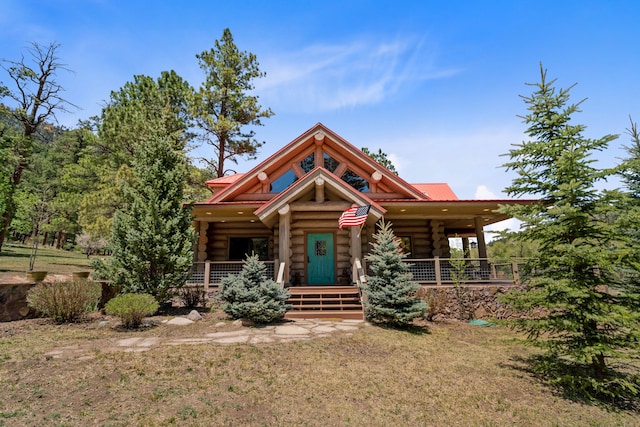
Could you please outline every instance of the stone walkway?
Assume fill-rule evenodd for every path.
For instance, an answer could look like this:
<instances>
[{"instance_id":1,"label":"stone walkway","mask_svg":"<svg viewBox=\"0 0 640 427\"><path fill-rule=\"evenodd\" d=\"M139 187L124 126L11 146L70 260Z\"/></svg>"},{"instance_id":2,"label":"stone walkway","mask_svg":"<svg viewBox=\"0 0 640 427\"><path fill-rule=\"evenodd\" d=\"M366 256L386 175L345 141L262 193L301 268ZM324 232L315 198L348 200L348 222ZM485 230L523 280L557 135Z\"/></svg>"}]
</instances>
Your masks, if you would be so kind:
<instances>
[{"instance_id":1,"label":"stone walkway","mask_svg":"<svg viewBox=\"0 0 640 427\"><path fill-rule=\"evenodd\" d=\"M351 334L369 324L361 320L344 320L338 321L319 319L294 319L285 324L247 327L241 325L240 320L233 323L240 328L234 330L205 333L204 336L179 338L145 337L134 337L119 339L113 339L105 346L101 346L100 351L144 352L161 345L177 346L209 343L222 345L229 344L254 344L308 340L329 336L330 334L341 333ZM95 357L95 348L88 344L82 345L60 347L44 354L46 359L71 358L81 360L88 360ZM220 322L214 326L214 329L229 328L229 322ZM185 327L185 335L188 335L188 325L173 327Z\"/></svg>"}]
</instances>

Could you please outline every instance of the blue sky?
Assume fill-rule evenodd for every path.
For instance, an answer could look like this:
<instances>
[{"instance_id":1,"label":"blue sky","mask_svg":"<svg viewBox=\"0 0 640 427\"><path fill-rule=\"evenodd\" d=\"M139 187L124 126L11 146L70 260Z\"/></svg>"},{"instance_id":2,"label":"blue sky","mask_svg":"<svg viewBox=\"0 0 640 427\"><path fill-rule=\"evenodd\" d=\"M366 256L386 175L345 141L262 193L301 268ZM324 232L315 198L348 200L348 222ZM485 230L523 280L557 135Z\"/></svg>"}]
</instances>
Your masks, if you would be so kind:
<instances>
[{"instance_id":1,"label":"blue sky","mask_svg":"<svg viewBox=\"0 0 640 427\"><path fill-rule=\"evenodd\" d=\"M506 198L502 191L513 178L500 167L511 144L524 140L521 116L527 112L520 96L532 93L525 84L538 82L540 61L561 88L575 84L572 101L588 98L574 121L587 125L586 137L599 137L609 133L622 135L607 152L597 155L603 165L611 165L626 154L621 148L628 143L629 114L640 122L640 60L637 51L640 41L637 19L640 14L640 1L527 1L400 1L229 1L3 0L0 9L0 58L17 59L29 41L62 43L59 55L73 72L59 75L68 99L83 109L58 116L60 123L69 127L99 112L111 93L139 73L157 77L163 71L172 69L196 87L204 79L194 55L212 48L226 26L231 29L238 48L254 53L267 77L255 82L261 105L277 113L256 130L258 138L266 142L260 152L263 159L320 121L355 145L389 153L403 178L410 182L448 182L460 198ZM237 171L247 171L256 162L241 162Z\"/></svg>"}]
</instances>

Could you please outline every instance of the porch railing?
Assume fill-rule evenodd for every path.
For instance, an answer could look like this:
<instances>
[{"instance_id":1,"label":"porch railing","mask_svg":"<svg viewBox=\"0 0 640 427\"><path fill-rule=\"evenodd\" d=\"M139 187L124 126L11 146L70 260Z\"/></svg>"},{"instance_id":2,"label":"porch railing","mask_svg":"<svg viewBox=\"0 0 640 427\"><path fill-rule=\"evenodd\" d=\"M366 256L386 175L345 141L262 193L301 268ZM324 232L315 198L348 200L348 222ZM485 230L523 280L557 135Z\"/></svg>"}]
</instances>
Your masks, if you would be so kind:
<instances>
[{"instance_id":1,"label":"porch railing","mask_svg":"<svg viewBox=\"0 0 640 427\"><path fill-rule=\"evenodd\" d=\"M189 285L203 285L206 291L211 286L216 287L220 285L222 279L230 274L235 275L240 273L245 261L206 261L204 262L195 262L192 267L189 277L186 283ZM266 275L271 278L276 279L275 270L276 261L263 261L267 268Z\"/></svg>"},{"instance_id":2,"label":"porch railing","mask_svg":"<svg viewBox=\"0 0 640 427\"><path fill-rule=\"evenodd\" d=\"M520 259L509 263L491 263L487 258L476 258L454 259L437 257L430 259L403 259L409 266L409 270L413 275L413 280L422 284L448 285L461 284L486 284L490 283L503 284L520 284L521 278L519 271L523 263Z\"/></svg>"}]
</instances>

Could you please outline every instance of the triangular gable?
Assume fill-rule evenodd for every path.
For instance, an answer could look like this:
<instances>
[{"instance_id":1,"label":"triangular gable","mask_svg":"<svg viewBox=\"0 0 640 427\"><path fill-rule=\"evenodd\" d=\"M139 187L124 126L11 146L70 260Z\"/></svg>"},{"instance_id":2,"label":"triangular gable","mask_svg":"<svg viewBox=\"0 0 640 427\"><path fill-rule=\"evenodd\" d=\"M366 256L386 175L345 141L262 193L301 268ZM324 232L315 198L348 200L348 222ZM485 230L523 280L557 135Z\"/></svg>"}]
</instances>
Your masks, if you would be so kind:
<instances>
[{"instance_id":1,"label":"triangular gable","mask_svg":"<svg viewBox=\"0 0 640 427\"><path fill-rule=\"evenodd\" d=\"M356 169L356 173L366 174L371 180L373 175L384 191L397 193L401 198L417 200L428 200L429 198L422 192L408 183L386 168L376 162L356 147L348 142L320 123L318 123L307 131L230 184L222 188L208 201L212 202L231 201L241 195L261 188L261 184L269 179L276 179L288 165L301 159L311 152L317 152L316 147L323 146L323 151L346 157L351 168ZM303 173L297 170L298 178L302 178ZM272 192L269 197L265 196L265 201L274 196Z\"/></svg>"},{"instance_id":2,"label":"triangular gable","mask_svg":"<svg viewBox=\"0 0 640 427\"><path fill-rule=\"evenodd\" d=\"M264 205L257 209L254 213L262 222L268 225L273 223L277 216L278 210L284 206L297 200L304 195L313 190L316 185L320 184L338 194L350 204L355 204L360 206L371 205L370 214L374 216L376 220L382 217L387 212L384 208L369 198L364 194L357 191L348 184L330 172L322 168L316 168L301 179L297 181L284 191Z\"/></svg>"}]
</instances>

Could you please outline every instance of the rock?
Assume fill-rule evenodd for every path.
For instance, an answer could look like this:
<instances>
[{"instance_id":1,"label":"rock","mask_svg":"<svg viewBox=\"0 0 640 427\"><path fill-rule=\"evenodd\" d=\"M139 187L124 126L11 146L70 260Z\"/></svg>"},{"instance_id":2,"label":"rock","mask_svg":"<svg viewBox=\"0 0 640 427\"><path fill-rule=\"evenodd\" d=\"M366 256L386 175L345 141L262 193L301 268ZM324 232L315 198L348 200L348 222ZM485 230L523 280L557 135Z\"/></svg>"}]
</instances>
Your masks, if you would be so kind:
<instances>
[{"instance_id":1,"label":"rock","mask_svg":"<svg viewBox=\"0 0 640 427\"><path fill-rule=\"evenodd\" d=\"M194 323L195 322L191 320L186 318L181 317L177 317L172 319L167 322L168 325L174 325L181 326L190 325Z\"/></svg>"},{"instance_id":2,"label":"rock","mask_svg":"<svg viewBox=\"0 0 640 427\"><path fill-rule=\"evenodd\" d=\"M232 322L233 327L234 326L241 326L250 327L255 326L255 322L249 319L238 319Z\"/></svg>"},{"instance_id":3,"label":"rock","mask_svg":"<svg viewBox=\"0 0 640 427\"><path fill-rule=\"evenodd\" d=\"M195 321L202 320L202 316L200 314L197 310L193 310L188 314L187 319L188 319L195 322Z\"/></svg>"},{"instance_id":4,"label":"rock","mask_svg":"<svg viewBox=\"0 0 640 427\"><path fill-rule=\"evenodd\" d=\"M105 320L98 322L98 327L101 328L109 325L110 322Z\"/></svg>"},{"instance_id":5,"label":"rock","mask_svg":"<svg viewBox=\"0 0 640 427\"><path fill-rule=\"evenodd\" d=\"M256 324L253 320L247 319L241 319L241 322L242 326L248 327L252 327L256 325Z\"/></svg>"},{"instance_id":6,"label":"rock","mask_svg":"<svg viewBox=\"0 0 640 427\"><path fill-rule=\"evenodd\" d=\"M482 319L486 317L487 315L487 311L484 306L480 306L475 310L474 317L476 319Z\"/></svg>"},{"instance_id":7,"label":"rock","mask_svg":"<svg viewBox=\"0 0 640 427\"><path fill-rule=\"evenodd\" d=\"M308 335L310 331L307 329L300 326L294 325L284 325L276 327L275 332L276 335L288 335L286 336L295 335Z\"/></svg>"}]
</instances>

